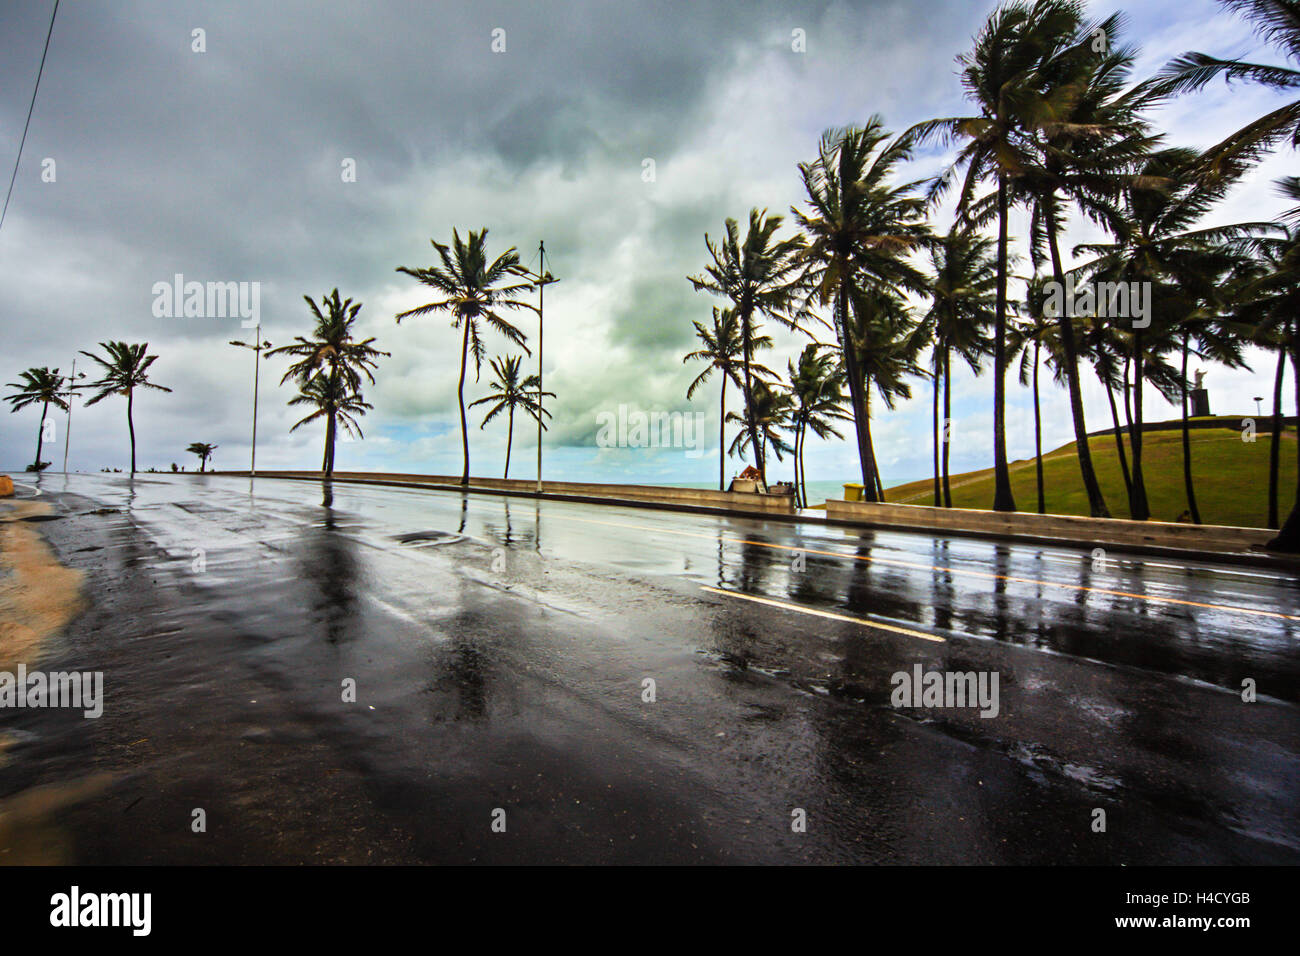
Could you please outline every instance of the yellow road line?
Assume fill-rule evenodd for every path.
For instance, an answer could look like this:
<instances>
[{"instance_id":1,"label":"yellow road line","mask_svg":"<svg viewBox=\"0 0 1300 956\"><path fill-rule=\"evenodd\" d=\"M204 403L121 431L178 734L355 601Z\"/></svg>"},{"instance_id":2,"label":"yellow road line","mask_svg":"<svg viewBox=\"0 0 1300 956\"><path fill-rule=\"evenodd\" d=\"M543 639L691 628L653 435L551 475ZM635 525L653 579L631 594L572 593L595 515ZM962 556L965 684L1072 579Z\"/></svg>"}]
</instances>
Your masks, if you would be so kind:
<instances>
[{"instance_id":1,"label":"yellow road line","mask_svg":"<svg viewBox=\"0 0 1300 956\"><path fill-rule=\"evenodd\" d=\"M589 519L566 515L553 515L565 520L645 531L694 537L708 540L763 547L832 557L978 578L1028 584L1087 593L1129 598L1145 601L1267 617L1300 622L1300 616L1262 609L1198 602L1178 598L1143 594L1096 587L1005 575L966 569L953 568L872 556L854 555L793 545L786 545L720 535Z\"/></svg>"},{"instance_id":2,"label":"yellow road line","mask_svg":"<svg viewBox=\"0 0 1300 956\"><path fill-rule=\"evenodd\" d=\"M701 585L701 589L709 592L745 600L765 605L829 619L843 621L934 642L945 643L945 638L909 629L865 619L811 608L739 592Z\"/></svg>"}]
</instances>

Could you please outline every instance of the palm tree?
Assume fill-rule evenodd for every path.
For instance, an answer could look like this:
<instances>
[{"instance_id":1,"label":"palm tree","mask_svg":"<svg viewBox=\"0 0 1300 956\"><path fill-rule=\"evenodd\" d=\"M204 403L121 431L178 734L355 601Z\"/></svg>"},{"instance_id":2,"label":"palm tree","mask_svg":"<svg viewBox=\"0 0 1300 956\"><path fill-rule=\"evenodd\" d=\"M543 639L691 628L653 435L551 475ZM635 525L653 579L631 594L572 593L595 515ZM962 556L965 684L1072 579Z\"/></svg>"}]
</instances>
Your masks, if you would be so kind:
<instances>
[{"instance_id":1,"label":"palm tree","mask_svg":"<svg viewBox=\"0 0 1300 956\"><path fill-rule=\"evenodd\" d=\"M1031 100L1025 115L1029 163L1014 174L1015 194L1026 199L1032 210L1030 251L1036 271L1042 263L1042 246L1046 246L1053 280L1062 288L1066 277L1059 244L1070 202L1094 222L1104 223L1117 217L1114 201L1138 165L1157 144L1140 112L1155 99L1144 85L1126 89L1135 55L1133 49L1116 44L1125 22L1118 13L1098 23L1085 24L1077 4L1061 19L1056 35L1043 37L1049 48L1040 67L1042 97ZM1110 515L1093 464L1084 414L1074 322L1066 309L1055 315L1076 440L1076 454L1093 517ZM1100 52L1093 41L1099 31L1107 39Z\"/></svg>"},{"instance_id":2,"label":"palm tree","mask_svg":"<svg viewBox=\"0 0 1300 956\"><path fill-rule=\"evenodd\" d=\"M820 343L808 343L801 352L797 368L792 361L787 366L794 403L790 412L789 424L795 434L794 457L796 499L802 507L807 507L806 476L803 464L807 433L810 429L818 438L844 438L833 426L832 422L839 420L852 421L852 416L843 411L844 397L841 390L845 377L842 366L836 364L833 355L820 353L821 349L831 347Z\"/></svg>"},{"instance_id":3,"label":"palm tree","mask_svg":"<svg viewBox=\"0 0 1300 956\"><path fill-rule=\"evenodd\" d=\"M299 393L287 403L291 406L302 405L314 406L315 410L290 427L291 432L324 416L327 424L322 472L327 476L333 475L335 431L340 425L347 436L365 438L356 419L374 407L364 401L361 393L353 389L346 375L322 370L299 384Z\"/></svg>"},{"instance_id":4,"label":"palm tree","mask_svg":"<svg viewBox=\"0 0 1300 956\"><path fill-rule=\"evenodd\" d=\"M1231 59L1227 60L1196 52L1188 52L1168 63L1157 76L1153 88L1160 95L1198 91L1220 75L1226 81L1249 80L1280 92L1300 91L1300 69ZM1232 175L1251 164L1278 141L1289 138L1292 147L1300 146L1300 98L1286 104L1249 123L1206 152L1199 170L1202 178L1213 179L1226 173ZM1218 0L1223 6L1245 17L1254 24L1256 33L1273 46L1290 62L1300 67L1300 2L1296 0Z\"/></svg>"},{"instance_id":5,"label":"palm tree","mask_svg":"<svg viewBox=\"0 0 1300 956\"><path fill-rule=\"evenodd\" d=\"M808 240L800 258L807 268L803 281L811 290L800 315L809 315L811 303L832 307L833 324L846 371L866 501L883 499L881 480L871 438L869 396L873 375L889 406L897 392L896 341L878 336L896 331L897 304L907 292L923 293L926 277L907 260L911 253L929 241L924 201L914 193L918 183L893 184L895 169L912 157L913 144L905 137L890 139L879 116L872 116L864 127L827 130L821 138L817 160L799 165L809 211L791 210ZM880 364L877 368L864 367L863 361Z\"/></svg>"},{"instance_id":6,"label":"palm tree","mask_svg":"<svg viewBox=\"0 0 1300 956\"><path fill-rule=\"evenodd\" d=\"M1008 299L1008 219L1014 176L1033 165L1030 136L1031 117L1039 116L1046 83L1045 60L1064 38L1074 36L1081 20L1079 5L1068 0L1037 0L1032 4L1021 2L1004 3L995 10L976 37L973 51L958 58L967 97L980 108L977 115L930 120L913 127L906 135L922 141L938 137L944 142L965 141L954 164L933 181L931 201L942 195L963 167L965 172L957 205L964 219L970 222L977 185L990 178L996 181L997 257L993 339L994 351L994 510L1015 511L1007 458L1005 427L1005 388Z\"/></svg>"},{"instance_id":7,"label":"palm tree","mask_svg":"<svg viewBox=\"0 0 1300 956\"><path fill-rule=\"evenodd\" d=\"M782 452L791 453L795 450L781 437L780 431L788 428L789 419L794 407L794 397L778 384L755 378L753 382L753 403L749 417L755 426L759 443L765 446L770 443L777 456L778 461L782 461ZM751 433L747 427L737 433L728 452L732 455L743 454L751 444ZM728 420L741 424L750 424L741 416L729 412ZM764 460L764 448L756 451L756 460Z\"/></svg>"},{"instance_id":8,"label":"palm tree","mask_svg":"<svg viewBox=\"0 0 1300 956\"><path fill-rule=\"evenodd\" d=\"M1253 241L1255 257L1246 281L1235 290L1236 317L1243 322L1254 326L1252 341L1258 346L1277 353L1274 376L1272 428L1270 438L1269 491L1267 527L1279 527L1278 489L1279 485L1280 443L1283 424L1282 398L1287 358L1296 334L1295 317L1300 314L1300 283L1296 282L1294 261L1300 248L1300 225L1280 225L1280 235L1259 238ZM1300 184L1282 180L1283 190L1300 192Z\"/></svg>"},{"instance_id":9,"label":"palm tree","mask_svg":"<svg viewBox=\"0 0 1300 956\"><path fill-rule=\"evenodd\" d=\"M1279 527L1280 443L1284 425L1283 406L1283 395L1288 346L1294 334L1291 321L1286 321L1275 337L1265 341L1277 354L1274 379L1272 424L1270 436L1269 465L1269 481L1267 527L1275 529Z\"/></svg>"},{"instance_id":10,"label":"palm tree","mask_svg":"<svg viewBox=\"0 0 1300 956\"><path fill-rule=\"evenodd\" d=\"M310 338L297 335L291 344L267 351L268 356L286 355L298 358L284 373L281 384L294 377L305 395L306 385L319 374L324 374L333 381L328 392L333 395L359 394L362 374L372 385L375 381L371 370L377 367L377 358L391 355L372 347L376 337L355 340L353 327L362 304L342 299L336 287L330 294L322 296L320 306L308 296L303 296L316 322ZM322 474L328 477L333 473L335 440L337 426L333 416L327 411L325 454L322 463Z\"/></svg>"},{"instance_id":11,"label":"palm tree","mask_svg":"<svg viewBox=\"0 0 1300 956\"><path fill-rule=\"evenodd\" d=\"M44 468L41 460L44 432L44 426L49 405L54 404L57 410L68 410L67 400L59 393L66 379L59 375L58 369L51 369L47 367L32 367L19 374L22 381L6 385L15 392L5 397L11 405L11 413L38 403L43 407L38 432L36 455L33 470L38 473Z\"/></svg>"},{"instance_id":12,"label":"palm tree","mask_svg":"<svg viewBox=\"0 0 1300 956\"><path fill-rule=\"evenodd\" d=\"M545 417L552 414L541 406L541 397L555 397L554 393L547 392L539 394L540 382L537 375L530 375L521 382L519 377L521 356L507 356L492 359L490 364L497 378L488 385L496 393L470 403L470 408L489 403L494 403L480 425L481 429L502 411L506 409L508 416L508 441L503 478L507 478L513 438L513 421L516 408L521 408L535 420L539 422L539 414ZM546 424L542 422L542 429L546 430Z\"/></svg>"},{"instance_id":13,"label":"palm tree","mask_svg":"<svg viewBox=\"0 0 1300 956\"><path fill-rule=\"evenodd\" d=\"M720 372L720 409L719 490L725 490L725 462L727 457L725 441L726 405L726 388L729 381L744 389L738 368L743 362L743 346L735 309L713 307L713 328L707 328L697 321L692 323L702 347L683 356L683 363L694 361L705 361L709 363L691 383L685 396L690 400L698 388L707 382L714 370ZM772 348L773 341L769 335L758 335L751 338L751 349ZM750 374L776 376L769 368L750 361Z\"/></svg>"},{"instance_id":14,"label":"palm tree","mask_svg":"<svg viewBox=\"0 0 1300 956\"><path fill-rule=\"evenodd\" d=\"M1192 150L1177 148L1154 152L1122 187L1118 205L1105 220L1114 242L1085 244L1075 248L1097 256L1078 271L1104 281L1140 284L1150 291L1147 325L1134 324L1128 338L1134 378L1133 406L1136 420L1129 432L1133 463L1130 514L1136 521L1149 518L1142 464L1142 382L1149 380L1162 389L1183 389L1176 372L1162 362L1161 354L1176 347L1177 329L1204 304L1219 300L1218 281L1235 259L1231 244L1273 229L1269 223L1238 223L1207 228L1195 227L1233 183L1234 177L1223 175L1210 184L1194 176L1202 158Z\"/></svg>"},{"instance_id":15,"label":"palm tree","mask_svg":"<svg viewBox=\"0 0 1300 956\"><path fill-rule=\"evenodd\" d=\"M522 275L518 253L513 246L489 263L486 248L488 230L485 226L477 232L470 230L466 242L461 239L457 230L453 230L453 243L449 246L430 239L442 265L423 268L397 267L396 271L405 274L434 289L442 298L395 315L397 323L407 317L437 312L448 312L453 316L452 327L463 330L458 390L463 454L462 486L469 486L470 464L464 386L468 357L473 354L477 382L485 353L481 323L496 331L531 355L525 343L526 335L500 314L502 310L528 309L537 314L538 309L517 296L534 288L534 282L509 283L507 278Z\"/></svg>"},{"instance_id":16,"label":"palm tree","mask_svg":"<svg viewBox=\"0 0 1300 956\"><path fill-rule=\"evenodd\" d=\"M186 450L199 456L201 461L200 473L205 472L206 461L211 457L213 453L219 446L214 444L196 442L190 444Z\"/></svg>"},{"instance_id":17,"label":"palm tree","mask_svg":"<svg viewBox=\"0 0 1300 956\"><path fill-rule=\"evenodd\" d=\"M705 242L712 261L701 276L687 276L696 291L706 291L729 299L739 322L742 347L743 392L746 412L744 421L749 433L748 445L754 449L755 463L765 482L764 442L759 440L759 425L754 416L755 386L753 356L760 336L758 322L763 315L789 329L803 331L797 320L788 314L797 289L798 254L804 244L798 236L777 241L776 234L784 221L782 216L768 216L766 211L755 208L750 211L745 241L740 242L737 222L729 217L725 222L725 240L715 245L706 233Z\"/></svg>"},{"instance_id":18,"label":"palm tree","mask_svg":"<svg viewBox=\"0 0 1300 956\"><path fill-rule=\"evenodd\" d=\"M872 389L891 411L898 400L912 397L908 378L927 377L924 369L917 362L930 343L922 323L915 320L903 299L883 289L853 289L850 296L847 328L848 342L864 382L864 419L870 422ZM876 500L886 501L883 474L869 434L868 448L873 467Z\"/></svg>"},{"instance_id":19,"label":"palm tree","mask_svg":"<svg viewBox=\"0 0 1300 956\"><path fill-rule=\"evenodd\" d=\"M922 320L923 333L931 342L931 374L933 381L932 415L934 430L934 504L943 506L952 507L949 480L949 428L943 427L941 456L940 451L939 394L941 381L943 394L943 422L951 421L951 357L954 352L978 375L982 370L982 359L993 351L986 329L992 324L995 287L993 241L964 228L956 227L930 245L931 275L927 277L927 293L932 305Z\"/></svg>"},{"instance_id":20,"label":"palm tree","mask_svg":"<svg viewBox=\"0 0 1300 956\"><path fill-rule=\"evenodd\" d=\"M100 379L87 384L87 388L100 390L84 404L90 406L113 394L125 395L127 399L127 411L131 450L131 475L136 469L135 436L133 420L134 389L145 388L168 392L173 390L148 381L148 371L158 356L147 354L148 343L132 344L116 341L98 343L106 358L84 350L80 353L92 359L101 366L102 374Z\"/></svg>"},{"instance_id":21,"label":"palm tree","mask_svg":"<svg viewBox=\"0 0 1300 956\"><path fill-rule=\"evenodd\" d=\"M1256 340L1268 347L1276 348L1279 353L1274 388L1273 446L1270 451L1270 526L1276 526L1277 513L1277 462L1280 452L1278 446L1282 426L1281 401L1284 356L1290 354L1297 406L1300 410L1300 322L1296 318L1300 311L1300 225L1287 225L1275 236L1257 237L1242 245L1255 251L1263 266L1262 273L1247 282L1238 292L1243 303L1239 306L1238 319L1255 324ZM1269 549L1291 553L1300 552L1300 485L1298 485L1295 502L1278 535L1268 543ZM1300 198L1300 190L1284 180L1280 185L1290 198ZM1298 463L1300 463L1300 442L1297 442Z\"/></svg>"}]
</instances>

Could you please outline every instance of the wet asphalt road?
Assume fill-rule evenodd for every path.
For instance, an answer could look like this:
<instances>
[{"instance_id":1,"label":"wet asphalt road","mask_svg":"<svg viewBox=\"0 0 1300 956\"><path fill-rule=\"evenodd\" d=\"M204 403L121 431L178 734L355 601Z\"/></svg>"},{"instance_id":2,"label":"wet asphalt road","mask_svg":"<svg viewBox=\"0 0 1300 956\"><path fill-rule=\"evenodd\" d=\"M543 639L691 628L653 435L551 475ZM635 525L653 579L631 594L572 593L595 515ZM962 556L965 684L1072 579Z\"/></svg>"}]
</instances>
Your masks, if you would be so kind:
<instances>
[{"instance_id":1,"label":"wet asphalt road","mask_svg":"<svg viewBox=\"0 0 1300 956\"><path fill-rule=\"evenodd\" d=\"M1300 863L1300 582L1295 575L1114 556L1098 567L1087 551L399 488L214 477L48 475L40 495L60 517L38 525L63 562L85 571L89 609L48 646L40 667L104 671L104 716L94 721L64 711L0 710L0 730L13 740L0 767L0 811L25 822L0 859L94 863L504 862L901 863ZM967 708L894 708L890 675L922 669L998 673L998 716ZM192 832L193 809L205 810L207 832ZM1259 688L1256 703L1241 701L1245 679ZM356 702L342 700L346 680L356 681Z\"/></svg>"}]
</instances>

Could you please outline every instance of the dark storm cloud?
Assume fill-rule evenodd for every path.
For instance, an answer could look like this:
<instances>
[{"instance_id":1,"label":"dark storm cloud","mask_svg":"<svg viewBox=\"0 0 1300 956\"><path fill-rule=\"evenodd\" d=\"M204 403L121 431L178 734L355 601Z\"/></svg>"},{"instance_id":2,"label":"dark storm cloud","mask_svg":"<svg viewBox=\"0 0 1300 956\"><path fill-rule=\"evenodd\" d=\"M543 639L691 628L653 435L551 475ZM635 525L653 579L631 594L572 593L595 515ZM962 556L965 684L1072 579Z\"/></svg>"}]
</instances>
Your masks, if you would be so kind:
<instances>
[{"instance_id":1,"label":"dark storm cloud","mask_svg":"<svg viewBox=\"0 0 1300 956\"><path fill-rule=\"evenodd\" d=\"M191 440L217 441L231 457L246 443L251 356L224 343L250 335L235 320L155 318L150 309L153 284L180 272L193 281L261 281L264 332L278 342L308 329L303 293L317 297L335 287L365 303L360 324L394 355L382 362L367 437L341 454L385 455L411 435L441 434L453 420L459 339L442 316L394 324L393 314L431 297L393 268L432 263L431 238L488 225L493 255L514 244L530 263L543 236L562 282L548 293L547 376L559 396L551 442L590 440L595 410L634 400L646 408L684 408L693 318L706 323L717 300L692 291L685 278L706 264L703 236L756 205L782 215L799 197L794 162L812 157L820 131L885 110L891 129L949 111L960 100L951 65L991 3L889 0L825 3L747 2L729 3L160 3L81 2L62 5L13 201L0 241L7 379L29 365L67 365L75 351L111 337L152 343L158 379L177 391L142 402L137 423L144 462L165 465ZM48 20L48 4L11 5L0 33L0 143L6 164L14 154ZM289 434L288 388L275 389L283 364L263 375L259 462L308 465L319 459L317 431ZM123 463L125 429L119 401L78 412L74 467ZM7 466L22 463L35 421L0 415ZM791 53L794 28L807 31L807 55ZM57 183L39 180L44 157L57 161ZM207 53L190 51L195 28L206 30ZM357 182L340 179L344 159L356 160ZM642 180L644 158L656 160L656 182ZM505 30L505 53L491 52L496 28ZM517 351L492 338L489 352Z\"/></svg>"}]
</instances>

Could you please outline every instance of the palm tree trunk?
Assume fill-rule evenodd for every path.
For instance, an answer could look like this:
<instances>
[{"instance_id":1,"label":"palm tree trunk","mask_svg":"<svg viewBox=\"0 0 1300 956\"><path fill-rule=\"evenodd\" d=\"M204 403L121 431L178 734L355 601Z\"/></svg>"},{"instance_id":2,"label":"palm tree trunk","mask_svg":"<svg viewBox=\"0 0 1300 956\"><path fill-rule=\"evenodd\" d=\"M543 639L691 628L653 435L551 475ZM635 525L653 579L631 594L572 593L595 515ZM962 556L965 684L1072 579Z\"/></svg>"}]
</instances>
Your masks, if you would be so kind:
<instances>
[{"instance_id":1,"label":"palm tree trunk","mask_svg":"<svg viewBox=\"0 0 1300 956\"><path fill-rule=\"evenodd\" d=\"M1040 405L1039 378L1040 353L1041 343L1036 336L1034 346L1034 364L1032 380L1034 409L1035 432L1037 509L1039 514L1045 514L1045 502Z\"/></svg>"},{"instance_id":2,"label":"palm tree trunk","mask_svg":"<svg viewBox=\"0 0 1300 956\"><path fill-rule=\"evenodd\" d=\"M1131 432L1133 424L1133 412L1131 402L1131 396L1132 392L1130 380L1131 356L1126 355L1122 373L1123 399L1125 411L1125 422L1131 438Z\"/></svg>"},{"instance_id":3,"label":"palm tree trunk","mask_svg":"<svg viewBox=\"0 0 1300 956\"><path fill-rule=\"evenodd\" d=\"M1150 516L1142 469L1142 428L1144 365L1141 330L1135 330L1134 339L1134 386L1133 405L1135 422L1131 433L1130 442L1133 458L1133 489L1130 501L1130 510L1133 520L1146 521Z\"/></svg>"},{"instance_id":4,"label":"palm tree trunk","mask_svg":"<svg viewBox=\"0 0 1300 956\"><path fill-rule=\"evenodd\" d=\"M43 443L43 430L44 424L48 410L48 401L43 403L42 414L38 431L38 439L35 463L35 472L38 476L41 471L41 462Z\"/></svg>"},{"instance_id":5,"label":"palm tree trunk","mask_svg":"<svg viewBox=\"0 0 1300 956\"><path fill-rule=\"evenodd\" d=\"M1297 440L1297 484L1296 497L1288 517L1277 535L1266 545L1267 549L1289 553L1300 553L1300 440ZM1291 327L1291 357L1297 413L1300 416L1300 329L1293 323Z\"/></svg>"},{"instance_id":6,"label":"palm tree trunk","mask_svg":"<svg viewBox=\"0 0 1300 956\"><path fill-rule=\"evenodd\" d=\"M1006 444L1005 423L1006 325L1007 311L1008 233L1008 194L1005 174L999 171L997 193L998 215L998 233L995 322L994 333L994 469L995 485L993 510L1007 512L1016 510L1010 483Z\"/></svg>"},{"instance_id":7,"label":"palm tree trunk","mask_svg":"<svg viewBox=\"0 0 1300 956\"><path fill-rule=\"evenodd\" d=\"M131 474L133 475L136 469L135 435L133 421L133 389L128 389L128 423L131 447Z\"/></svg>"},{"instance_id":8,"label":"palm tree trunk","mask_svg":"<svg viewBox=\"0 0 1300 956\"><path fill-rule=\"evenodd\" d=\"M752 308L742 313L742 328L745 404L745 417L755 458L755 466L760 473L760 480L766 485L764 457L757 425L754 414L751 366L751 331L750 324Z\"/></svg>"},{"instance_id":9,"label":"palm tree trunk","mask_svg":"<svg viewBox=\"0 0 1300 956\"><path fill-rule=\"evenodd\" d=\"M470 316L463 316L462 320L465 325L463 333L461 362L458 386L458 398L462 436L463 454L463 470L460 484L464 487L468 487L470 467L467 422L463 392L467 363L469 328L471 320Z\"/></svg>"},{"instance_id":10,"label":"palm tree trunk","mask_svg":"<svg viewBox=\"0 0 1300 956\"><path fill-rule=\"evenodd\" d=\"M858 365L857 357L848 323L847 308L847 290L841 281L837 296L836 310L839 318L839 334L850 394L850 401L862 475L864 500L871 502L877 501L874 458L871 449L869 414L865 400L865 381Z\"/></svg>"},{"instance_id":11,"label":"palm tree trunk","mask_svg":"<svg viewBox=\"0 0 1300 956\"><path fill-rule=\"evenodd\" d=\"M798 462L799 484L801 493L802 507L807 508L809 504L807 497L807 489L806 466L804 460L804 455L806 447L806 424L801 430L800 441L800 445L798 453Z\"/></svg>"},{"instance_id":12,"label":"palm tree trunk","mask_svg":"<svg viewBox=\"0 0 1300 956\"><path fill-rule=\"evenodd\" d=\"M327 423L322 461L322 475L329 478L332 474L332 453L335 435L335 419L333 410L328 410L327 415Z\"/></svg>"},{"instance_id":13,"label":"palm tree trunk","mask_svg":"<svg viewBox=\"0 0 1300 956\"><path fill-rule=\"evenodd\" d=\"M795 502L797 507L803 507L802 487L799 463L800 459L803 423L799 422L796 427L795 433L794 468L794 482Z\"/></svg>"},{"instance_id":14,"label":"palm tree trunk","mask_svg":"<svg viewBox=\"0 0 1300 956\"><path fill-rule=\"evenodd\" d=\"M1118 415L1118 410L1112 388L1108 380L1099 376L1106 392L1112 416L1113 428L1119 462L1127 496L1131 494L1132 483L1124 443L1124 431Z\"/></svg>"},{"instance_id":15,"label":"palm tree trunk","mask_svg":"<svg viewBox=\"0 0 1300 956\"><path fill-rule=\"evenodd\" d=\"M867 442L875 484L875 500L882 502L886 501L884 492L883 483L877 457L874 448L874 440L870 431L870 418L871 414L870 401L871 396L870 389L870 381L867 377L864 381L864 400L866 413L867 435Z\"/></svg>"},{"instance_id":16,"label":"palm tree trunk","mask_svg":"<svg viewBox=\"0 0 1300 956\"><path fill-rule=\"evenodd\" d=\"M507 452L505 462L505 467L503 475L503 479L508 479L508 472L511 454L513 434L513 411L514 407L512 404L509 409L508 418L508 435Z\"/></svg>"},{"instance_id":17,"label":"palm tree trunk","mask_svg":"<svg viewBox=\"0 0 1300 956\"><path fill-rule=\"evenodd\" d=\"M1065 367L1073 425L1076 441L1076 453L1084 486L1090 502L1091 517L1111 517L1104 499L1092 460L1085 419L1080 380L1078 352L1070 308L1063 308L1057 319L1061 339L1062 361ZM1053 195L1044 204L1045 225L1052 263L1054 280L1064 289L1065 279L1059 248Z\"/></svg>"},{"instance_id":18,"label":"palm tree trunk","mask_svg":"<svg viewBox=\"0 0 1300 956\"><path fill-rule=\"evenodd\" d=\"M933 455L933 506L938 508L941 504L940 449L939 399L940 375L938 366L940 357L936 354L934 363L932 407Z\"/></svg>"},{"instance_id":19,"label":"palm tree trunk","mask_svg":"<svg viewBox=\"0 0 1300 956\"><path fill-rule=\"evenodd\" d=\"M952 501L949 474L949 456L951 441L951 391L950 358L949 350L945 348L943 354L944 398L943 402L944 426L942 457L942 476L944 503L944 507L952 508Z\"/></svg>"},{"instance_id":20,"label":"palm tree trunk","mask_svg":"<svg viewBox=\"0 0 1300 956\"><path fill-rule=\"evenodd\" d=\"M1270 461L1268 519L1268 527L1276 529L1279 524L1278 493L1279 486L1280 442L1283 425L1282 398L1285 373L1286 353L1285 340L1279 346L1273 394L1273 421L1270 439Z\"/></svg>"},{"instance_id":21,"label":"palm tree trunk","mask_svg":"<svg viewBox=\"0 0 1300 956\"><path fill-rule=\"evenodd\" d=\"M1185 491L1192 522L1196 524L1202 523L1195 492L1192 473L1188 404L1187 375L1188 365L1188 335L1185 330L1182 337L1181 376L1180 388L1181 398L1181 421L1183 464L1183 472Z\"/></svg>"},{"instance_id":22,"label":"palm tree trunk","mask_svg":"<svg viewBox=\"0 0 1300 956\"><path fill-rule=\"evenodd\" d=\"M726 415L725 404L725 399L727 379L726 371L722 370L722 380L720 394L719 462L719 491L725 490L725 464L726 458L725 435L725 419Z\"/></svg>"}]
</instances>

